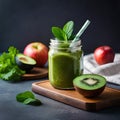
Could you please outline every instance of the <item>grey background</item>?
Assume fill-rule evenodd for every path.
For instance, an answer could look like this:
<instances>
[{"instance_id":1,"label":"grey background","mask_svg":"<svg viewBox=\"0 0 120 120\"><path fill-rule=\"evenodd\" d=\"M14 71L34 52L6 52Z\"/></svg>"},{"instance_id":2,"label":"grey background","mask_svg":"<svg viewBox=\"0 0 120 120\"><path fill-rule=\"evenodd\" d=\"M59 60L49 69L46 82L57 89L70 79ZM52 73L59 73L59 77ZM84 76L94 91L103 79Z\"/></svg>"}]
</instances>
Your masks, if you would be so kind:
<instances>
[{"instance_id":1,"label":"grey background","mask_svg":"<svg viewBox=\"0 0 120 120\"><path fill-rule=\"evenodd\" d=\"M101 45L110 45L115 51L116 52L120 52L120 46L119 48L120 38L119 32L120 22L120 1L118 0L64 0L0 0L0 52L7 51L8 47L12 45L16 47L22 52L25 46L29 43L35 41L39 41L45 43L48 47L49 43L49 39L53 37L52 33L51 32L51 27L54 26L61 26L67 22L69 20L73 20L75 23L75 34L80 29L84 22L88 19L92 22L91 23L90 25L81 37L83 46L83 49L86 55L87 54L93 52L95 48Z\"/></svg>"}]
</instances>

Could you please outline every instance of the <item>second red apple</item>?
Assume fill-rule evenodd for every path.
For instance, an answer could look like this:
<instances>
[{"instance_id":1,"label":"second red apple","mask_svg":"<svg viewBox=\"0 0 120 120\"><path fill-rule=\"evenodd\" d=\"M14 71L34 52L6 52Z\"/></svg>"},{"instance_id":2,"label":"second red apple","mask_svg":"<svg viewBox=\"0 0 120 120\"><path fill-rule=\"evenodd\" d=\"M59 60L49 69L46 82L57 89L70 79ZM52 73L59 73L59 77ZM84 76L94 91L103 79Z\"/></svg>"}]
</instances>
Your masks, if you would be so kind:
<instances>
[{"instance_id":1,"label":"second red apple","mask_svg":"<svg viewBox=\"0 0 120 120\"><path fill-rule=\"evenodd\" d=\"M36 59L36 64L37 62L36 66L41 67L43 67L47 61L48 59L48 50L47 46L40 42L31 42L33 43L29 43L25 48L23 52L24 54L34 59L35 61Z\"/></svg>"},{"instance_id":2,"label":"second red apple","mask_svg":"<svg viewBox=\"0 0 120 120\"><path fill-rule=\"evenodd\" d=\"M96 48L94 52L94 57L97 63L100 65L112 62L114 61L114 58L115 54L113 50L110 46L101 46L97 48Z\"/></svg>"}]
</instances>

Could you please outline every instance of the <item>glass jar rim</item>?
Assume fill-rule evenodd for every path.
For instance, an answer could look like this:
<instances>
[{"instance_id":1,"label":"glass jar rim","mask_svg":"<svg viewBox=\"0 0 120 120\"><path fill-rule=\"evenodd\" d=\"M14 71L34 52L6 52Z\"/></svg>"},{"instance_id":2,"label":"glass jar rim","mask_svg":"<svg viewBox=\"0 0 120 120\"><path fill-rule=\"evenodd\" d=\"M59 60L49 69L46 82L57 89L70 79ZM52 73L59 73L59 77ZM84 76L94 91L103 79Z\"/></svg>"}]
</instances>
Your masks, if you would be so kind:
<instances>
[{"instance_id":1,"label":"glass jar rim","mask_svg":"<svg viewBox=\"0 0 120 120\"><path fill-rule=\"evenodd\" d=\"M72 43L73 40L67 40L69 41L55 39L50 39L51 42L58 43ZM73 43L80 43L81 45L81 39L78 40Z\"/></svg>"},{"instance_id":2,"label":"glass jar rim","mask_svg":"<svg viewBox=\"0 0 120 120\"><path fill-rule=\"evenodd\" d=\"M50 39L50 46L48 47L52 48L50 47L54 48L61 49L65 49L72 48L73 49L77 47L78 49L78 47L81 48L82 47L81 42L81 40L80 40L73 42L71 41L73 40L65 41L54 39ZM63 45L63 46L62 47L62 45ZM59 48L58 47L59 45ZM60 48L60 46L61 46L61 47Z\"/></svg>"}]
</instances>

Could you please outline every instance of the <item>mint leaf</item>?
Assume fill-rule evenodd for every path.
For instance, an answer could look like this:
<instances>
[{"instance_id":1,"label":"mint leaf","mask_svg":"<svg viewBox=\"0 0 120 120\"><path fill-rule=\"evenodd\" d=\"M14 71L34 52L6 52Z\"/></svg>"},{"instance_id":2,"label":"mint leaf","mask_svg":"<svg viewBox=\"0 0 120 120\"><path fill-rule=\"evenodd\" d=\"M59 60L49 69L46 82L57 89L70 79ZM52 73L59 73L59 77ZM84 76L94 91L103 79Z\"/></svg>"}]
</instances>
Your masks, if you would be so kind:
<instances>
[{"instance_id":1,"label":"mint leaf","mask_svg":"<svg viewBox=\"0 0 120 120\"><path fill-rule=\"evenodd\" d=\"M62 29L58 27L52 27L52 32L55 37L59 40L66 41L71 40L71 38L73 38L72 32L73 33L74 22L72 21L68 21L63 27Z\"/></svg>"},{"instance_id":2,"label":"mint leaf","mask_svg":"<svg viewBox=\"0 0 120 120\"><path fill-rule=\"evenodd\" d=\"M19 102L23 102L27 99L30 98L34 99L35 98L32 92L28 91L24 91L26 92L19 93L16 97L17 101Z\"/></svg>"},{"instance_id":3,"label":"mint leaf","mask_svg":"<svg viewBox=\"0 0 120 120\"><path fill-rule=\"evenodd\" d=\"M71 36L73 31L74 23L73 21L68 21L63 27L63 31L66 33L68 40Z\"/></svg>"},{"instance_id":4,"label":"mint leaf","mask_svg":"<svg viewBox=\"0 0 120 120\"><path fill-rule=\"evenodd\" d=\"M57 27L52 27L52 32L55 37L59 40L67 40L67 35L66 34L61 28Z\"/></svg>"},{"instance_id":5,"label":"mint leaf","mask_svg":"<svg viewBox=\"0 0 120 120\"><path fill-rule=\"evenodd\" d=\"M37 106L42 104L40 100L31 98L27 98L23 103L27 105L27 104Z\"/></svg>"},{"instance_id":6,"label":"mint leaf","mask_svg":"<svg viewBox=\"0 0 120 120\"><path fill-rule=\"evenodd\" d=\"M36 105L34 106L41 105L41 101L35 98L34 94L33 93L29 91L25 91L25 92L20 93L16 95L16 99L17 101L27 105L27 104L32 105Z\"/></svg>"}]
</instances>

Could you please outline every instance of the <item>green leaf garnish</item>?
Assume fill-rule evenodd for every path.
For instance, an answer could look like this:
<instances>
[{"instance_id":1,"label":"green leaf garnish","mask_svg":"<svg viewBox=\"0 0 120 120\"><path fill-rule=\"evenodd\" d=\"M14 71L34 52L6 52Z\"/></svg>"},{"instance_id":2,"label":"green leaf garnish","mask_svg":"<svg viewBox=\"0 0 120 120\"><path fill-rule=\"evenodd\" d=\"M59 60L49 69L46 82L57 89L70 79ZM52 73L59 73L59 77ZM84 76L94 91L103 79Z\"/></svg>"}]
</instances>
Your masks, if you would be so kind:
<instances>
[{"instance_id":1,"label":"green leaf garnish","mask_svg":"<svg viewBox=\"0 0 120 120\"><path fill-rule=\"evenodd\" d=\"M68 40L72 40L72 42L78 41L80 38L80 37L86 29L90 23L89 19L88 21L87 19L86 21L82 27L76 35L73 35L74 22L73 21L69 21L64 25L62 29L58 27L52 27L52 32L55 37L59 40L68 41Z\"/></svg>"},{"instance_id":2,"label":"green leaf garnish","mask_svg":"<svg viewBox=\"0 0 120 120\"><path fill-rule=\"evenodd\" d=\"M68 21L63 27L63 29L62 29L59 27L52 27L52 32L56 39L57 38L59 40L66 41L70 40L71 36L74 36L72 35L73 31L74 23L73 21Z\"/></svg>"},{"instance_id":3,"label":"green leaf garnish","mask_svg":"<svg viewBox=\"0 0 120 120\"><path fill-rule=\"evenodd\" d=\"M71 37L73 31L74 23L73 21L70 21L68 22L64 25L63 30L66 34L68 39Z\"/></svg>"},{"instance_id":4,"label":"green leaf garnish","mask_svg":"<svg viewBox=\"0 0 120 120\"><path fill-rule=\"evenodd\" d=\"M58 38L60 40L67 40L67 38L66 34L61 28L57 27L52 27L52 32L56 38Z\"/></svg>"},{"instance_id":5,"label":"green leaf garnish","mask_svg":"<svg viewBox=\"0 0 120 120\"><path fill-rule=\"evenodd\" d=\"M36 99L33 93L29 91L25 91L25 92L20 93L16 95L16 99L17 101L27 105L28 104L29 105L33 105L37 106L42 104L40 100Z\"/></svg>"}]
</instances>

